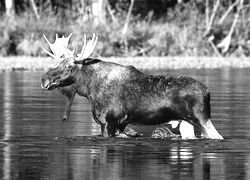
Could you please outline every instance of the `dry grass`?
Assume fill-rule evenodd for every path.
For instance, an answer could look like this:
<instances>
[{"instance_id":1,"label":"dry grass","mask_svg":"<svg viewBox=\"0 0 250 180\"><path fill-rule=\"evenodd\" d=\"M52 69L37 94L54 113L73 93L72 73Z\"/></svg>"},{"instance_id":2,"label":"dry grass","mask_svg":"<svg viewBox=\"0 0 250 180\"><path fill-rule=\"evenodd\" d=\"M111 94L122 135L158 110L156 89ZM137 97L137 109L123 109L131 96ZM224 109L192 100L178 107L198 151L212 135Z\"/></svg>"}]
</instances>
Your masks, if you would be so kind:
<instances>
[{"instance_id":1,"label":"dry grass","mask_svg":"<svg viewBox=\"0 0 250 180\"><path fill-rule=\"evenodd\" d=\"M196 69L200 69L229 68L246 68L250 67L250 59L246 58L228 58L206 57L146 57L124 58L120 58L113 57L111 58L101 58L102 60L107 61L114 62L125 65L132 65L139 69ZM59 63L59 61L49 58L45 58L39 57L41 58L31 57L0 57L0 71L24 70L47 70L56 67Z\"/></svg>"}]
</instances>

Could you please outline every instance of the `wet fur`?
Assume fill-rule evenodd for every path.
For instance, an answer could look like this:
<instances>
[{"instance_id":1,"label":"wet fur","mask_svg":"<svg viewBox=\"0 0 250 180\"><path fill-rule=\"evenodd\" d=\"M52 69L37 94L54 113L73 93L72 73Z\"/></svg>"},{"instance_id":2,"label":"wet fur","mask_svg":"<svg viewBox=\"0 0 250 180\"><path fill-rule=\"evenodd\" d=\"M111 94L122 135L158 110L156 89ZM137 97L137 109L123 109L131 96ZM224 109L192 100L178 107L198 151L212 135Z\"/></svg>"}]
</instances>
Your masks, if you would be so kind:
<instances>
[{"instance_id":1,"label":"wet fur","mask_svg":"<svg viewBox=\"0 0 250 180\"><path fill-rule=\"evenodd\" d=\"M87 98L91 104L93 117L97 123L101 124L103 136L115 136L116 128L123 132L126 126L130 123L144 124L151 125L159 124L168 122L172 120L185 120L201 131L206 138L219 139L223 139L216 130L210 131L206 124L211 124L210 93L208 89L204 84L189 77L180 76L178 77L153 76L144 74L132 66L126 66L94 59L87 59L82 61L80 65L76 65L68 70L66 65L71 61L66 59L56 68L50 71L44 75L42 82L48 80L53 83L57 79L61 79L57 87L71 86L76 93Z\"/></svg>"}]
</instances>

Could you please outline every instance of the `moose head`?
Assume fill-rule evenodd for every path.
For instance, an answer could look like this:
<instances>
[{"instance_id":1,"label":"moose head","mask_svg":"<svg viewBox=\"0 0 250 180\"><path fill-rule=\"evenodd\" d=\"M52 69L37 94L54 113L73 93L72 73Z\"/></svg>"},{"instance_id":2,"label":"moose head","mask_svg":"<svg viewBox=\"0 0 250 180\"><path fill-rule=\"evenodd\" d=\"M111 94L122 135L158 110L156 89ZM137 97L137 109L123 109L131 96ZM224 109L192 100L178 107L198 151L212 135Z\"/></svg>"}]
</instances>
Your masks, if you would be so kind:
<instances>
[{"instance_id":1,"label":"moose head","mask_svg":"<svg viewBox=\"0 0 250 180\"><path fill-rule=\"evenodd\" d=\"M93 37L87 41L86 35L84 33L84 44L80 53L75 56L74 52L75 52L73 42L73 50L68 49L68 43L70 38L72 34L69 35L69 36L65 38L64 35L62 38L58 38L58 35L56 35L56 39L54 43L55 44L50 43L48 39L47 39L45 35L43 35L49 46L52 52L52 54L48 51L43 47L42 47L45 52L53 58L61 61L61 63L56 68L52 69L45 74L42 78L41 88L48 90L53 90L58 87L61 87L68 86L74 83L75 75L77 73L80 68L79 64L83 64L86 60L92 53L96 45L98 38L99 37L94 34L93 33Z\"/></svg>"}]
</instances>

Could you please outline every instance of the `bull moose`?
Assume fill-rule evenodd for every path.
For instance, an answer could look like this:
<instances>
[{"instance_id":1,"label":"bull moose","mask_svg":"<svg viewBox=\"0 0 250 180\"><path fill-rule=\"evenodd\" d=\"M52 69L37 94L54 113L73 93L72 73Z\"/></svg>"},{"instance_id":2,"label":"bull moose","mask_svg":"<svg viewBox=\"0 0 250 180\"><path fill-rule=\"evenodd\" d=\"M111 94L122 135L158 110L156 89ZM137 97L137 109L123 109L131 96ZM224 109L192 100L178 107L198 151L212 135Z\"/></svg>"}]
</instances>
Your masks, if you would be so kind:
<instances>
[{"instance_id":1,"label":"bull moose","mask_svg":"<svg viewBox=\"0 0 250 180\"><path fill-rule=\"evenodd\" d=\"M138 124L153 125L167 123L173 120L184 120L199 130L204 138L215 139L224 139L216 130L211 121L210 92L206 86L200 82L190 77L180 76L176 77L156 76L144 74L132 66L126 66L114 63L103 61L89 57L92 53L96 45L98 37L94 35L87 43L86 35L84 35L84 44L80 54L74 55L74 50L70 51L67 47L70 36L59 38L56 35L56 40L54 44L50 43L44 35L46 41L49 43L52 53L43 48L45 52L55 59L61 60L61 63L55 68L50 70L43 75L41 85L43 89L52 90L56 88L60 88L61 92L66 95L69 99L64 118L68 119L70 108L76 93L88 99L91 105L93 118L97 123L101 125L101 132L104 137L114 137L117 130L123 132L128 124Z\"/></svg>"}]
</instances>

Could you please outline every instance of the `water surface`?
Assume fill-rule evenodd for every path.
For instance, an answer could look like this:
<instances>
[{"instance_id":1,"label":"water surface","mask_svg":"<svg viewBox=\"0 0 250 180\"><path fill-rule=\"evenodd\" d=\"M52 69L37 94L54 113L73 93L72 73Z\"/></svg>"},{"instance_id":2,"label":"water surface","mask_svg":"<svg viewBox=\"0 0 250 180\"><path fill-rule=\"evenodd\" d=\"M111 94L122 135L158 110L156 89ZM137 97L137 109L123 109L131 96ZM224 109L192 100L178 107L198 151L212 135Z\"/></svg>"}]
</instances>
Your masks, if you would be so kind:
<instances>
[{"instance_id":1,"label":"water surface","mask_svg":"<svg viewBox=\"0 0 250 180\"><path fill-rule=\"evenodd\" d=\"M221 135L227 139L223 141L209 140L181 141L177 140L173 141L166 139L155 139L149 138L150 134L155 127L148 126L134 127L146 136L142 138L125 139L113 138L105 139L92 136L100 134L100 127L92 120L88 101L81 97L77 97L73 105L69 123L61 122L62 115L65 105L65 100L55 89L53 92L42 90L40 86L40 80L43 72L6 72L0 73L0 136L1 140L0 147L0 179L154 179L226 179L250 179L250 75L250 69L217 69L213 70L169 70L149 71L145 73L169 75L188 75L206 84L212 92L212 122Z\"/></svg>"}]
</instances>

